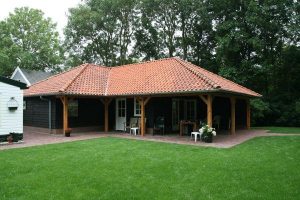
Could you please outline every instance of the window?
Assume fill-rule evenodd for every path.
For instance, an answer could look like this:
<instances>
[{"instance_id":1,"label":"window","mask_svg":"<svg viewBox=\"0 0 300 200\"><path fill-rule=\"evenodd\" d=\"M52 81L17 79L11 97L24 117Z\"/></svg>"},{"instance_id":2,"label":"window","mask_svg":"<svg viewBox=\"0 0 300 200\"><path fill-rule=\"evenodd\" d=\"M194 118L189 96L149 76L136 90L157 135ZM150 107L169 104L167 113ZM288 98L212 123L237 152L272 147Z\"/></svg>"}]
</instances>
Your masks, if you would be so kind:
<instances>
[{"instance_id":1,"label":"window","mask_svg":"<svg viewBox=\"0 0 300 200\"><path fill-rule=\"evenodd\" d=\"M190 120L195 120L196 118L196 100L185 100L185 119Z\"/></svg>"},{"instance_id":2,"label":"window","mask_svg":"<svg viewBox=\"0 0 300 200\"><path fill-rule=\"evenodd\" d=\"M121 99L119 100L118 101L118 117L125 117L126 115L126 100L125 99Z\"/></svg>"},{"instance_id":3,"label":"window","mask_svg":"<svg viewBox=\"0 0 300 200\"><path fill-rule=\"evenodd\" d=\"M23 104L23 110L26 110L27 106L27 103L24 99Z\"/></svg>"},{"instance_id":4,"label":"window","mask_svg":"<svg viewBox=\"0 0 300 200\"><path fill-rule=\"evenodd\" d=\"M138 100L135 98L134 101L134 116L141 116L141 106Z\"/></svg>"},{"instance_id":5,"label":"window","mask_svg":"<svg viewBox=\"0 0 300 200\"><path fill-rule=\"evenodd\" d=\"M68 113L70 117L78 117L78 100L72 100L70 101L69 102L68 109Z\"/></svg>"}]
</instances>

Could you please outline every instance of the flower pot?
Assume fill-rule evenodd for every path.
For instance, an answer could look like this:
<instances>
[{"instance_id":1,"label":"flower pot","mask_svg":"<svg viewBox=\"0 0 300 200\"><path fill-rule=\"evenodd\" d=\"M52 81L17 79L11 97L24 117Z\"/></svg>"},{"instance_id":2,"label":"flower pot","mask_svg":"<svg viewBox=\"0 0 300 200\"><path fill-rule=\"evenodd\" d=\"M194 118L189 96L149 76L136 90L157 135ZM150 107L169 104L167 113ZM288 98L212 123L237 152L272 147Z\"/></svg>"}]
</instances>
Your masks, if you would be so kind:
<instances>
[{"instance_id":1,"label":"flower pot","mask_svg":"<svg viewBox=\"0 0 300 200\"><path fill-rule=\"evenodd\" d=\"M207 135L203 136L203 141L206 143L212 143L213 139L213 136L211 135Z\"/></svg>"},{"instance_id":2,"label":"flower pot","mask_svg":"<svg viewBox=\"0 0 300 200\"><path fill-rule=\"evenodd\" d=\"M9 135L7 138L8 143L11 144L13 143L13 139L12 135Z\"/></svg>"},{"instance_id":3,"label":"flower pot","mask_svg":"<svg viewBox=\"0 0 300 200\"><path fill-rule=\"evenodd\" d=\"M65 137L70 137L71 132L72 130L71 129L67 129L65 132Z\"/></svg>"}]
</instances>

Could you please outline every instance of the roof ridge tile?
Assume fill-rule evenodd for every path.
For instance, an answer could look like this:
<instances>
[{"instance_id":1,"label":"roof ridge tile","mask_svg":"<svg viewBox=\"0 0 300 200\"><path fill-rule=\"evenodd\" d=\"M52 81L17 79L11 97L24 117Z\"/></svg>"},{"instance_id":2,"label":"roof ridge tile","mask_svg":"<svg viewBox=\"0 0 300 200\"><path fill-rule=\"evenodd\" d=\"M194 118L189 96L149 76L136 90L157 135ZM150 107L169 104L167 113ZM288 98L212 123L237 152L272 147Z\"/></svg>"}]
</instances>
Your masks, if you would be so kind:
<instances>
[{"instance_id":1,"label":"roof ridge tile","mask_svg":"<svg viewBox=\"0 0 300 200\"><path fill-rule=\"evenodd\" d=\"M87 66L90 64L86 63L84 64L82 65L84 66L81 65L82 68L76 76L75 76L67 83L60 89L59 88L59 92L65 92L70 85L80 76L87 67Z\"/></svg>"},{"instance_id":2,"label":"roof ridge tile","mask_svg":"<svg viewBox=\"0 0 300 200\"><path fill-rule=\"evenodd\" d=\"M32 86L33 86L42 82L44 82L50 79L51 78L56 77L71 71L81 67L83 67L81 66L85 64L82 64L76 67L73 67L68 70L65 71L57 74L55 74L47 78L37 82L31 85Z\"/></svg>"},{"instance_id":3,"label":"roof ridge tile","mask_svg":"<svg viewBox=\"0 0 300 200\"><path fill-rule=\"evenodd\" d=\"M262 95L252 90L247 88L247 87L241 85L234 82L219 75L212 72L201 67L199 67L190 62L185 61L187 62L185 63L187 63L193 66L193 67L197 67L197 68L202 70L214 76L216 76L224 81L231 83L229 84L234 84L234 85L247 90L254 93L259 96L260 96ZM220 87L222 88L221 85Z\"/></svg>"},{"instance_id":4,"label":"roof ridge tile","mask_svg":"<svg viewBox=\"0 0 300 200\"><path fill-rule=\"evenodd\" d=\"M162 61L174 59L174 57L169 57L165 58L161 58L156 60L151 60L145 61L134 63L127 64L114 66L112 67L108 67L112 69L113 68L129 67L129 66L142 64L151 63Z\"/></svg>"},{"instance_id":5,"label":"roof ridge tile","mask_svg":"<svg viewBox=\"0 0 300 200\"><path fill-rule=\"evenodd\" d=\"M104 95L105 96L109 95L108 94L109 87L108 89L108 86L110 81L111 67L110 69L109 67L106 81Z\"/></svg>"},{"instance_id":6,"label":"roof ridge tile","mask_svg":"<svg viewBox=\"0 0 300 200\"><path fill-rule=\"evenodd\" d=\"M200 78L201 78L205 81L206 81L207 84L212 86L215 90L216 89L220 88L220 85L215 82L208 77L203 74L202 74L199 72L198 72L186 65L186 63L190 63L189 62L182 60L179 58L172 58L175 60L183 66L188 70Z\"/></svg>"}]
</instances>

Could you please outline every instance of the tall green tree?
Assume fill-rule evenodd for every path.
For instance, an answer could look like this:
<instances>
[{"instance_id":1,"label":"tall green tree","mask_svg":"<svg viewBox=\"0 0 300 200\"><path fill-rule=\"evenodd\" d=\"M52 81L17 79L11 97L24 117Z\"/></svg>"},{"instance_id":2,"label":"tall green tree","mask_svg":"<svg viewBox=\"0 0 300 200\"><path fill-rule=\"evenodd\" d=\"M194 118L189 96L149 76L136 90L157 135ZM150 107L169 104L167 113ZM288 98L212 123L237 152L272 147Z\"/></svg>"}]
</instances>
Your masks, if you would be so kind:
<instances>
[{"instance_id":1,"label":"tall green tree","mask_svg":"<svg viewBox=\"0 0 300 200\"><path fill-rule=\"evenodd\" d=\"M118 65L127 63L129 59L129 46L131 45L132 41L134 27L137 14L135 9L135 0L120 0L116 1L104 0L89 0L77 7L70 9L69 21L65 31L66 38L65 43L67 49L71 57L81 58L76 62L92 62L110 66Z\"/></svg>"},{"instance_id":2,"label":"tall green tree","mask_svg":"<svg viewBox=\"0 0 300 200\"><path fill-rule=\"evenodd\" d=\"M60 65L62 62L62 53L60 45L59 36L56 30L56 25L49 18L45 18L41 10L31 9L27 7L16 8L13 13L10 13L8 18L1 22L0 23L0 61L0 75L9 76L16 67L18 67L35 70L41 70L56 71L60 69Z\"/></svg>"}]
</instances>

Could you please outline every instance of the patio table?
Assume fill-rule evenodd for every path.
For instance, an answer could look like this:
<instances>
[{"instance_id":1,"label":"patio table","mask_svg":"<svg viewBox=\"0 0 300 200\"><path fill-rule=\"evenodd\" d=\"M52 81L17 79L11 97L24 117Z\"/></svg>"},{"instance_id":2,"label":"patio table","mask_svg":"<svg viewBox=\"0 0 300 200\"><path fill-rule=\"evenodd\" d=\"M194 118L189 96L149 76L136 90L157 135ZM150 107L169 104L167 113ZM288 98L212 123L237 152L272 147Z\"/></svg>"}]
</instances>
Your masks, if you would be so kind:
<instances>
[{"instance_id":1,"label":"patio table","mask_svg":"<svg viewBox=\"0 0 300 200\"><path fill-rule=\"evenodd\" d=\"M180 136L184 135L183 134L183 127L187 125L193 125L193 131L197 130L196 129L196 125L197 126L196 122L191 121L181 120L180 123Z\"/></svg>"}]
</instances>

